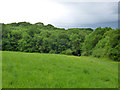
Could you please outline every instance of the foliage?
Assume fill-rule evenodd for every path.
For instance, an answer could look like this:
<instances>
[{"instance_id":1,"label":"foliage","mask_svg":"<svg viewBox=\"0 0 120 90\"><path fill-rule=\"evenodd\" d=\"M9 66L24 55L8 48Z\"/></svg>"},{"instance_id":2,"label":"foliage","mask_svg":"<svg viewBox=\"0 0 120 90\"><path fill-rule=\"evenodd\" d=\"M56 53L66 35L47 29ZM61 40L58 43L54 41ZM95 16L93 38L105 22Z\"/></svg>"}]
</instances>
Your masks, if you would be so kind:
<instances>
[{"instance_id":1,"label":"foliage","mask_svg":"<svg viewBox=\"0 0 120 90\"><path fill-rule=\"evenodd\" d=\"M49 53L60 53L64 51L66 51L66 55L67 54L67 50L69 50L73 51L73 54L76 55L81 53L82 52L78 52L81 50L82 44L84 41L85 36L92 32L92 29L88 28L84 29L80 29L76 28L66 30L62 28L57 28L50 24L46 25L40 22L33 24L31 24L27 22L18 22L20 23L3 24L3 34L2 32L3 41L2 45L3 47L3 51L14 51L31 52Z\"/></svg>"},{"instance_id":2,"label":"foliage","mask_svg":"<svg viewBox=\"0 0 120 90\"><path fill-rule=\"evenodd\" d=\"M97 57L108 57L114 60L116 60L120 61L120 29L113 29L109 27L102 28L100 27L96 28L94 31L90 28L71 28L66 30L63 28L57 28L50 24L46 25L40 22L33 24L28 23L30 22L18 22L20 23L3 24L2 27L3 27L2 34L2 50L5 51L14 51L31 52L50 53L54 53L58 54L60 53L64 54L77 55L79 54L85 56L89 56L91 55Z\"/></svg>"},{"instance_id":3,"label":"foliage","mask_svg":"<svg viewBox=\"0 0 120 90\"><path fill-rule=\"evenodd\" d=\"M62 54L71 55L72 55L73 51L70 49L66 49L68 50L62 51Z\"/></svg>"},{"instance_id":4,"label":"foliage","mask_svg":"<svg viewBox=\"0 0 120 90\"><path fill-rule=\"evenodd\" d=\"M86 39L84 43L83 44L83 48L82 46L83 51L83 55L92 55L96 57L108 57L114 60L120 61L120 29L103 28L102 28L99 28L97 29L87 36L86 35Z\"/></svg>"}]
</instances>

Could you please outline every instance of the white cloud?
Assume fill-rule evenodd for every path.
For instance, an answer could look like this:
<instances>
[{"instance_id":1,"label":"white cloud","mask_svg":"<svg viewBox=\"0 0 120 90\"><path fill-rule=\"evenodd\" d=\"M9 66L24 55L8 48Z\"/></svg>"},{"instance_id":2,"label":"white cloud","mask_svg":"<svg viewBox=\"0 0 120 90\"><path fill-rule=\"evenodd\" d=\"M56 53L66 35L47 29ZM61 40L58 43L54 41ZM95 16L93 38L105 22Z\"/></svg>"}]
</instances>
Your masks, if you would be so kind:
<instances>
[{"instance_id":1,"label":"white cloud","mask_svg":"<svg viewBox=\"0 0 120 90\"><path fill-rule=\"evenodd\" d=\"M117 21L118 14L117 13L117 5L118 0L104 0L102 3L101 0L80 0L42 0L2 0L0 3L1 3L0 8L1 13L0 16L0 22L3 23L19 22L23 21L32 22L30 23L42 22L46 24L50 23L56 26L64 27L68 27L72 25L74 26L88 24L92 24L108 22L113 22Z\"/></svg>"},{"instance_id":2,"label":"white cloud","mask_svg":"<svg viewBox=\"0 0 120 90\"><path fill-rule=\"evenodd\" d=\"M50 0L48 1L57 2L119 2L119 0Z\"/></svg>"},{"instance_id":3,"label":"white cloud","mask_svg":"<svg viewBox=\"0 0 120 90\"><path fill-rule=\"evenodd\" d=\"M56 17L61 17L65 15L67 12L67 10L60 4L56 2L52 2L45 0L4 0L1 2L0 9L1 9L0 12L1 10L0 19L1 17L0 22L8 23L8 22L29 21L33 23L38 22L36 21L41 21L45 23L49 23L52 20L58 18Z\"/></svg>"}]
</instances>

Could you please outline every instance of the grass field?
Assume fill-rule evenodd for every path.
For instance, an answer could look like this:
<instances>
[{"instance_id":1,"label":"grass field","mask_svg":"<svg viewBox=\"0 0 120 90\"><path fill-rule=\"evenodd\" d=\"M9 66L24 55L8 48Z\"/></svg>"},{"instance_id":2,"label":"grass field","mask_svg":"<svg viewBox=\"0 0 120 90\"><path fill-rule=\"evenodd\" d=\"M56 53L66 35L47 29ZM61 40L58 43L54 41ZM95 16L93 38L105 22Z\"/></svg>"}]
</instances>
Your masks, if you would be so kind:
<instances>
[{"instance_id":1,"label":"grass field","mask_svg":"<svg viewBox=\"0 0 120 90\"><path fill-rule=\"evenodd\" d=\"M3 88L117 88L118 86L118 63L107 59L101 59L90 57L80 56L82 57L72 56L63 55L51 54L29 53L2 51L2 56L2 84Z\"/></svg>"}]
</instances>

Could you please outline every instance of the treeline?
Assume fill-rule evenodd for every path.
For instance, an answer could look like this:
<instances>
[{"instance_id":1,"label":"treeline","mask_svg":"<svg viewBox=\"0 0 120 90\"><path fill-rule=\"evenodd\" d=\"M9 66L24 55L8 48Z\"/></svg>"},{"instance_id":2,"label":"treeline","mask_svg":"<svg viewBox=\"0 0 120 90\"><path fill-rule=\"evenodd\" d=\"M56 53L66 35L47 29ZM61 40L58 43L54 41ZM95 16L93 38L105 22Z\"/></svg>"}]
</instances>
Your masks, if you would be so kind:
<instances>
[{"instance_id":1,"label":"treeline","mask_svg":"<svg viewBox=\"0 0 120 90\"><path fill-rule=\"evenodd\" d=\"M106 28L102 28L98 27L100 28L95 29L95 31L94 31L85 37L85 40L83 44L82 51L83 49L82 55L89 56L91 55L95 57L109 57L111 59L115 60L120 61L120 29L113 29L105 27Z\"/></svg>"},{"instance_id":2,"label":"treeline","mask_svg":"<svg viewBox=\"0 0 120 90\"><path fill-rule=\"evenodd\" d=\"M88 56L92 55L96 57L108 57L115 60L120 60L120 29L113 29L109 27L104 28L100 28L100 27L94 30L90 28L73 28L65 30L64 28L57 28L50 24L46 25L40 22L33 24L28 23L30 22L18 22L20 23L2 24L2 50L5 51L14 51L31 52L50 53L60 54L75 55L84 55Z\"/></svg>"}]
</instances>

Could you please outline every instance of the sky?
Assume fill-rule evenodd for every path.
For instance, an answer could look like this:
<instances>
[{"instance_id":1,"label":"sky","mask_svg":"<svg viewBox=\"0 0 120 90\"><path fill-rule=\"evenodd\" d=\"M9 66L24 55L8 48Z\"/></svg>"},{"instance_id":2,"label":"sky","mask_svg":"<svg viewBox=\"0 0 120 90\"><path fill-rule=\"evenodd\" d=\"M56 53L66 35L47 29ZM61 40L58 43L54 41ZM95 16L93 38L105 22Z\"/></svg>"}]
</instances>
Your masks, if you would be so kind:
<instances>
[{"instance_id":1,"label":"sky","mask_svg":"<svg viewBox=\"0 0 120 90\"><path fill-rule=\"evenodd\" d=\"M50 24L54 25L55 27L66 28L91 28L104 27L108 27L117 28L118 26L118 0L1 0L0 4L0 12L1 10L0 17L0 23L4 23L21 22L25 21L27 22L34 23L39 22L43 22L45 25Z\"/></svg>"}]
</instances>

